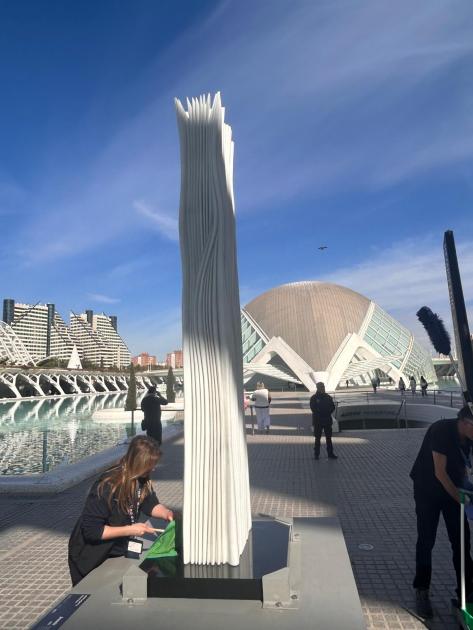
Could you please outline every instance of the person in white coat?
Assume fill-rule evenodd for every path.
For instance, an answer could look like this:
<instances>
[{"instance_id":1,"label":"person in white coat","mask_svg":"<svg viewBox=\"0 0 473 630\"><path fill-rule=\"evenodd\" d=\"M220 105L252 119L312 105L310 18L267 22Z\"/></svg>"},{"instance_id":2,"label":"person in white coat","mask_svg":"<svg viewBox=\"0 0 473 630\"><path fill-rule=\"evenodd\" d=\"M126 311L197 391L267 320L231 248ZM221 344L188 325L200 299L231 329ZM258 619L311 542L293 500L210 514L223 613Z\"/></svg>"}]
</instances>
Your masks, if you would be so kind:
<instances>
[{"instance_id":1,"label":"person in white coat","mask_svg":"<svg viewBox=\"0 0 473 630\"><path fill-rule=\"evenodd\" d=\"M269 409L271 401L271 397L263 382L258 382L256 388L256 389L251 398L254 403L258 429L261 431L265 430L268 434L270 426L270 416Z\"/></svg>"}]
</instances>

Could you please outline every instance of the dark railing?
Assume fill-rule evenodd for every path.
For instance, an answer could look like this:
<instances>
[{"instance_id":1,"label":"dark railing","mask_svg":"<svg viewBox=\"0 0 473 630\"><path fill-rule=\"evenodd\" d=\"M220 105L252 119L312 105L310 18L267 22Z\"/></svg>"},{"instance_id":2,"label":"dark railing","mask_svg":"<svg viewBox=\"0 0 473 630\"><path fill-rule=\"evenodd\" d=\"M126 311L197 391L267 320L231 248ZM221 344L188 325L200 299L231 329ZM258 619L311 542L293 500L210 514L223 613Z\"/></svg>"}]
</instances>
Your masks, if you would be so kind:
<instances>
[{"instance_id":1,"label":"dark railing","mask_svg":"<svg viewBox=\"0 0 473 630\"><path fill-rule=\"evenodd\" d=\"M399 422L401 411L402 413L403 408L406 409L406 402L404 398L403 399L401 402L400 406L396 415L395 421L397 425L397 428L400 428L400 420ZM404 428L407 428L407 419L405 416L405 421L406 427Z\"/></svg>"},{"instance_id":2,"label":"dark railing","mask_svg":"<svg viewBox=\"0 0 473 630\"><path fill-rule=\"evenodd\" d=\"M428 404L440 405L460 408L464 402L461 391L429 389L423 397L419 387L414 395L411 390L407 390L403 393L398 390L386 389L380 388L376 393L364 390L359 391L353 390L337 390L333 395L334 400L340 402L364 402L369 403L381 401L384 402L394 402L397 400L414 401L418 402L423 401Z\"/></svg>"},{"instance_id":3,"label":"dark railing","mask_svg":"<svg viewBox=\"0 0 473 630\"><path fill-rule=\"evenodd\" d=\"M350 418L344 418L338 420L340 433L346 430L353 430L349 425L357 424L356 429L360 429L364 430L369 429L387 428L406 429L410 428L408 423L411 422L411 429L413 422L404 417L392 418L385 418L380 421L373 418L368 418L361 416L362 417Z\"/></svg>"},{"instance_id":4,"label":"dark railing","mask_svg":"<svg viewBox=\"0 0 473 630\"><path fill-rule=\"evenodd\" d=\"M365 429L371 418L363 418L362 414L354 418L349 417L343 418L338 417L339 408L348 407L352 405L368 405L377 403L399 405L396 413L390 421L398 428L409 428L408 413L408 405L416 404L436 405L454 408L460 408L463 404L463 397L461 391L441 390L431 390L423 395L418 389L414 395L409 389L405 391L378 389L377 393L364 390L360 391L351 391L337 390L333 395L336 408L333 416L338 420L340 427L360 422L361 428Z\"/></svg>"}]
</instances>

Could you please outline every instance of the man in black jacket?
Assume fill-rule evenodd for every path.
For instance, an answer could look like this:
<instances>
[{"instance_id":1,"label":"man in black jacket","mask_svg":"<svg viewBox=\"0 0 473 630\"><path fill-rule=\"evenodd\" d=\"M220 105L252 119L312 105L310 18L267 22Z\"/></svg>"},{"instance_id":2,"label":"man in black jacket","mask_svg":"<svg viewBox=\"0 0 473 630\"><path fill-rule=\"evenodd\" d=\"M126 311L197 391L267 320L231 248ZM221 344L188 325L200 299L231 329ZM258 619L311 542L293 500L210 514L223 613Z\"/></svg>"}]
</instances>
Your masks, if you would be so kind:
<instances>
[{"instance_id":1,"label":"man in black jacket","mask_svg":"<svg viewBox=\"0 0 473 630\"><path fill-rule=\"evenodd\" d=\"M147 431L147 436L155 439L160 446L162 442L161 405L167 405L168 403L167 399L160 395L157 391L156 386L152 386L148 388L148 393L143 398L141 402L141 409L144 413L144 419L141 427Z\"/></svg>"},{"instance_id":2,"label":"man in black jacket","mask_svg":"<svg viewBox=\"0 0 473 630\"><path fill-rule=\"evenodd\" d=\"M337 456L334 454L332 442L332 414L335 409L335 405L332 397L325 392L325 386L323 382L316 383L316 393L310 398L310 407L312 411L312 418L315 438L314 453L314 458L318 461L320 453L320 446L322 431L325 433L327 452L330 459L337 459Z\"/></svg>"},{"instance_id":3,"label":"man in black jacket","mask_svg":"<svg viewBox=\"0 0 473 630\"><path fill-rule=\"evenodd\" d=\"M453 562L457 577L457 591L460 596L461 543L460 534L460 498L458 487L465 487L467 470L471 465L471 454L473 435L473 416L469 406L464 406L458 413L457 419L440 420L432 424L427 431L410 474L414 484L414 496L417 520L416 571L413 586L416 590L416 602L418 614L426 618L432 617L433 613L429 598L429 591L432 567L432 550L434 546L440 513L444 519L453 554ZM470 553L470 533L468 523L465 521L465 574L466 592L469 602L473 597L473 563ZM466 509L471 517L471 503Z\"/></svg>"}]
</instances>

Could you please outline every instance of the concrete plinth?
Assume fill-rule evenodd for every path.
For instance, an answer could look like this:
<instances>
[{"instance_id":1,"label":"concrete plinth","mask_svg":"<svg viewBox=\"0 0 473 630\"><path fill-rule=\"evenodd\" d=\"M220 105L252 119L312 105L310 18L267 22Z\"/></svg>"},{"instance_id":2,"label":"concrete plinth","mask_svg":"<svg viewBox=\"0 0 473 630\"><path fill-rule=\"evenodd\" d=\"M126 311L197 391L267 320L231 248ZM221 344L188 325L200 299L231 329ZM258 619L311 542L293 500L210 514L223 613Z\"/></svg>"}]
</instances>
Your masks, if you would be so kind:
<instances>
[{"instance_id":1,"label":"concrete plinth","mask_svg":"<svg viewBox=\"0 0 473 630\"><path fill-rule=\"evenodd\" d=\"M283 602L266 608L261 601L246 600L151 598L131 604L122 599L120 588L124 574L134 565L138 565L142 561L123 558L109 559L74 588L70 593L90 593L91 597L61 626L67 630L82 630L86 628L113 628L119 630L141 627L158 627L162 630L180 630L188 628L195 630L239 630L243 627L259 630L285 630L289 627L294 630L338 630L346 627L352 630L361 630L365 628L360 602L341 528L338 519L333 517L294 518L294 533L300 541L300 581L298 585L298 607L285 606Z\"/></svg>"}]
</instances>

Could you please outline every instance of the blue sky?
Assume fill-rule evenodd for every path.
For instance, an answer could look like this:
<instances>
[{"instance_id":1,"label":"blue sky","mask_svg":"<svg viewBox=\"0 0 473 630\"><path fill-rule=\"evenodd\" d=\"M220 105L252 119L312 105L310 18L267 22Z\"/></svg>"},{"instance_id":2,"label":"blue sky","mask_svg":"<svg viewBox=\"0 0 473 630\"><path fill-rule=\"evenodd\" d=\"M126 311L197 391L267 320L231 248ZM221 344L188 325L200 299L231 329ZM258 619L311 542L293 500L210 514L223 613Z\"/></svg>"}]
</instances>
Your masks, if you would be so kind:
<instances>
[{"instance_id":1,"label":"blue sky","mask_svg":"<svg viewBox=\"0 0 473 630\"><path fill-rule=\"evenodd\" d=\"M118 315L120 331L134 353L145 350L161 356L180 345L180 260L177 230L180 173L178 139L173 99L220 91L235 142L235 187L241 301L243 305L261 292L285 282L314 279L337 282L367 295L423 337L414 312L425 303L450 320L442 250L443 231L455 230L466 299L470 305L473 297L473 72L473 6L469 0L439 1L262 0L171 2L161 0L77 2L2 2L0 6L0 82L2 89L0 128L0 196L2 296L28 302L55 302L63 316L88 308Z\"/></svg>"}]
</instances>

